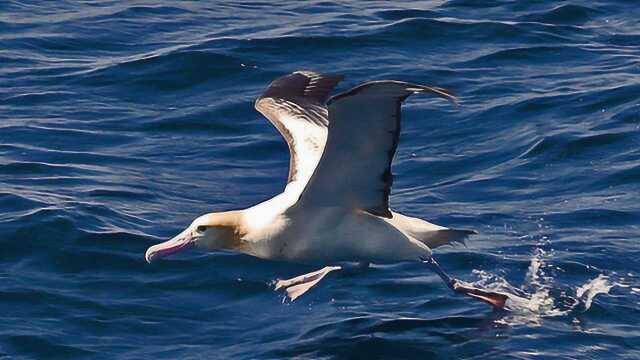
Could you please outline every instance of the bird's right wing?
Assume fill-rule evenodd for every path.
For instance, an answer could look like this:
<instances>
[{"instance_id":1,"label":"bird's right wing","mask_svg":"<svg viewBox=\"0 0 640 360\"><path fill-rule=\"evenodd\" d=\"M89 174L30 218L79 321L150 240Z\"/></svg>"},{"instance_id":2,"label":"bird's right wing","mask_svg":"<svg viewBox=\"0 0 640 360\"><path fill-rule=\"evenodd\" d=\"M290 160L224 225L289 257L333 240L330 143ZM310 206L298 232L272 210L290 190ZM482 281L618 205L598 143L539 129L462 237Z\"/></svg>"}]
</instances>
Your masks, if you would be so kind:
<instances>
[{"instance_id":1,"label":"bird's right wing","mask_svg":"<svg viewBox=\"0 0 640 360\"><path fill-rule=\"evenodd\" d=\"M339 206L348 208L365 210L373 214L389 218L393 215L389 209L388 199L392 183L391 164L398 144L400 131L401 104L406 98L415 93L425 93L432 94L455 101L455 97L448 91L440 88L397 81L372 81L335 96L328 101L329 121L328 139L321 158L298 202L299 206Z\"/></svg>"}]
</instances>

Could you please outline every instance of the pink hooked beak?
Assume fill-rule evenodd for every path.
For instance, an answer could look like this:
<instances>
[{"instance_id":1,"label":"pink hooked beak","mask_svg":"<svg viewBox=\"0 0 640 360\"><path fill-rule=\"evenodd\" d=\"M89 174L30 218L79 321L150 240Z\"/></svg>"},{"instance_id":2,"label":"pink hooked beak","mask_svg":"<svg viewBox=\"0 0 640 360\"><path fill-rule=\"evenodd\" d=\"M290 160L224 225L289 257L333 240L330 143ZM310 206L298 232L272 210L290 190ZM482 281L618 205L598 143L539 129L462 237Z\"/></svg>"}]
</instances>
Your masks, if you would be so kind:
<instances>
[{"instance_id":1,"label":"pink hooked beak","mask_svg":"<svg viewBox=\"0 0 640 360\"><path fill-rule=\"evenodd\" d=\"M150 263L158 258L164 257L182 250L193 246L193 239L189 229L188 229L173 238L165 242L149 247L145 254L145 258L148 263Z\"/></svg>"}]
</instances>

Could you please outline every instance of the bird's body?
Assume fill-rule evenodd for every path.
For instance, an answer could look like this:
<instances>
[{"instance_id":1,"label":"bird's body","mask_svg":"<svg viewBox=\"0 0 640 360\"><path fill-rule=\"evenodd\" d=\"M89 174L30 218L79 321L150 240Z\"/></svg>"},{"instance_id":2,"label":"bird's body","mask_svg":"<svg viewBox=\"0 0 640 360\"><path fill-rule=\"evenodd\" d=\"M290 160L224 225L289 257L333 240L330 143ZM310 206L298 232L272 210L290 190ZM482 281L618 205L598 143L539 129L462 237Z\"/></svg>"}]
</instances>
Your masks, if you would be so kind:
<instances>
[{"instance_id":1,"label":"bird's body","mask_svg":"<svg viewBox=\"0 0 640 360\"><path fill-rule=\"evenodd\" d=\"M261 258L311 264L339 262L344 261L379 262L418 261L421 256L430 256L430 248L411 236L399 226L383 218L363 211L339 209L328 207L304 211L294 208L282 214L275 215L270 223L256 228L248 233L247 253Z\"/></svg>"},{"instance_id":2,"label":"bird's body","mask_svg":"<svg viewBox=\"0 0 640 360\"><path fill-rule=\"evenodd\" d=\"M455 97L449 92L440 88L390 80L368 82L330 98L329 93L343 77L304 71L300 71L275 79L254 105L278 130L287 142L290 152L289 176L284 192L248 209L206 214L198 218L184 231L169 241L150 247L146 254L147 262L193 245L210 250L228 249L265 259L297 263L330 264L347 261L370 262L427 261L452 289L483 300L497 306L506 300L495 294L463 286L443 273L431 256L431 248L464 239L474 231L450 229L391 211L389 207L389 197L393 180L390 167L400 138L401 103L413 93L429 93L455 101ZM330 272L341 269L335 266L328 266L318 271L278 282L277 288L284 288L292 300L303 294Z\"/></svg>"}]
</instances>

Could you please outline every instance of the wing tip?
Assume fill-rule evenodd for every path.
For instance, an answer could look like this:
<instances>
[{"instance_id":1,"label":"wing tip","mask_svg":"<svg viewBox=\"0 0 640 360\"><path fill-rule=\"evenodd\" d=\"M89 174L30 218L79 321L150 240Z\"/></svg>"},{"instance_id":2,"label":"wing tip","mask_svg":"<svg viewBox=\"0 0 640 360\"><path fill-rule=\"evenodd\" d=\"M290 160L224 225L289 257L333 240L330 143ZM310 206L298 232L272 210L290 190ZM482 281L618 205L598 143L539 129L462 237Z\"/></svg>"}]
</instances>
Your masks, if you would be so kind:
<instances>
[{"instance_id":1,"label":"wing tip","mask_svg":"<svg viewBox=\"0 0 640 360\"><path fill-rule=\"evenodd\" d=\"M399 90L403 92L395 95L399 96L400 102L401 102L411 95L417 93L431 93L448 100L452 102L454 105L459 106L459 101L454 92L440 87L417 84L395 80L376 80L372 81L369 81L359 85L347 91L335 95L327 101L327 105L329 105L333 102L342 98L355 95L364 90L373 86L382 85L391 85L400 86Z\"/></svg>"},{"instance_id":2,"label":"wing tip","mask_svg":"<svg viewBox=\"0 0 640 360\"><path fill-rule=\"evenodd\" d=\"M325 73L321 73L310 70L297 70L297 71L284 75L273 80L264 92L255 100L255 106L262 100L266 98L282 98L286 99L299 98L303 98L322 104L326 103L332 90L340 81L344 79L344 75Z\"/></svg>"},{"instance_id":3,"label":"wing tip","mask_svg":"<svg viewBox=\"0 0 640 360\"><path fill-rule=\"evenodd\" d=\"M439 96L440 97L451 101L454 105L459 106L459 100L455 93L450 90L444 88L433 86L413 84L409 84L411 88L407 88L407 90L415 90L412 88L414 85L416 88L417 92L423 93L425 92L429 92Z\"/></svg>"},{"instance_id":4,"label":"wing tip","mask_svg":"<svg viewBox=\"0 0 640 360\"><path fill-rule=\"evenodd\" d=\"M297 70L290 74L291 75L297 74L302 75L308 78L325 78L338 79L338 81L342 80L346 77L344 75L331 73L324 73L318 72L311 70L306 70L302 69L304 70Z\"/></svg>"}]
</instances>

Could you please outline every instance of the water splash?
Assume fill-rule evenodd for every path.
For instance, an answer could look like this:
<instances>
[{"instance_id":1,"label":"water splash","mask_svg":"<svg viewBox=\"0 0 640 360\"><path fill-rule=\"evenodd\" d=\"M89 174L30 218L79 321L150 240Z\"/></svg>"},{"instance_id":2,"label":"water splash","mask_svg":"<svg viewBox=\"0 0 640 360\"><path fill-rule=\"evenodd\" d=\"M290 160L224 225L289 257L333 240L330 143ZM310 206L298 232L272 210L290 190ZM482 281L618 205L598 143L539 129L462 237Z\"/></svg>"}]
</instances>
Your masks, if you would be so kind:
<instances>
[{"instance_id":1,"label":"water splash","mask_svg":"<svg viewBox=\"0 0 640 360\"><path fill-rule=\"evenodd\" d=\"M478 279L473 285L489 290L508 294L509 298L505 308L509 312L495 322L507 325L518 325L523 324L539 326L543 318L563 316L569 316L573 314L586 312L591 306L594 298L599 294L607 294L616 284L611 282L607 276L601 274L575 289L563 289L554 284L553 268L547 261L553 252L537 248L531 259L524 281L521 286L515 286L509 283L504 277L479 270L473 270Z\"/></svg>"},{"instance_id":2,"label":"water splash","mask_svg":"<svg viewBox=\"0 0 640 360\"><path fill-rule=\"evenodd\" d=\"M609 283L608 278L601 274L596 278L583 285L576 290L576 294L578 298L585 307L585 311L589 309L595 296L599 294L608 294L611 288L617 285Z\"/></svg>"}]
</instances>

